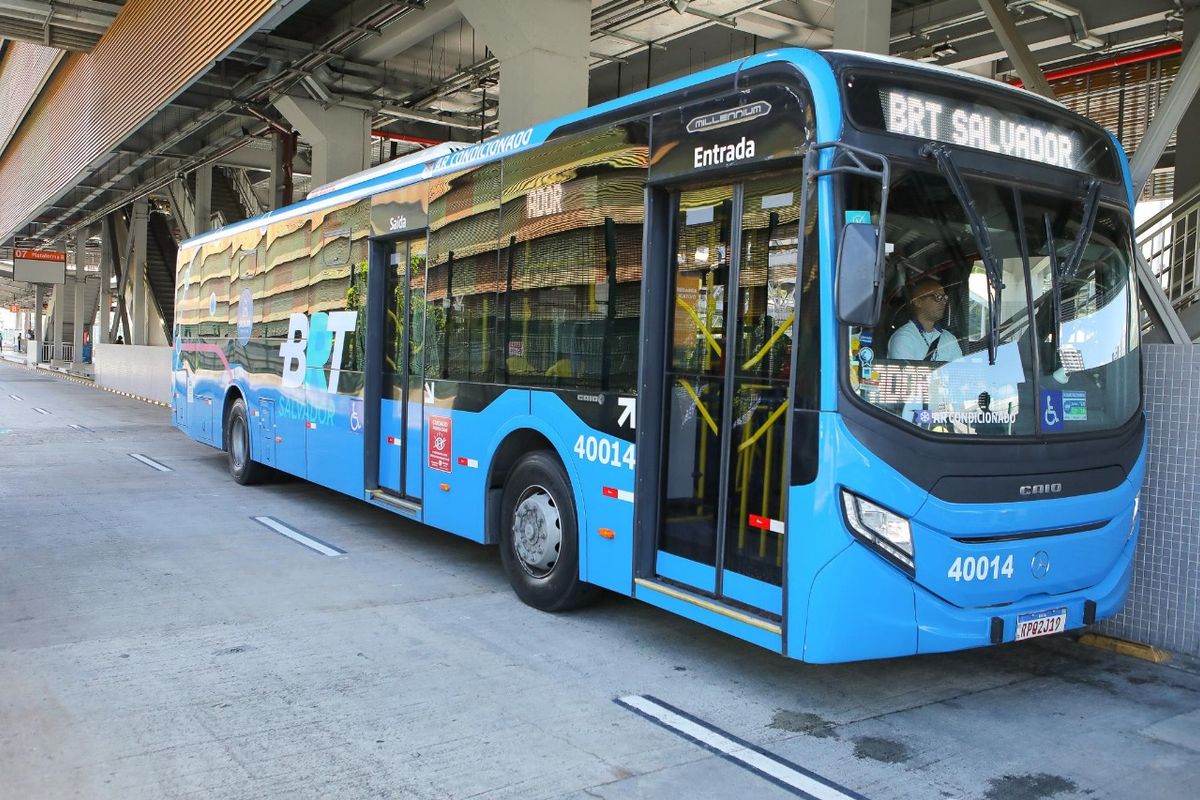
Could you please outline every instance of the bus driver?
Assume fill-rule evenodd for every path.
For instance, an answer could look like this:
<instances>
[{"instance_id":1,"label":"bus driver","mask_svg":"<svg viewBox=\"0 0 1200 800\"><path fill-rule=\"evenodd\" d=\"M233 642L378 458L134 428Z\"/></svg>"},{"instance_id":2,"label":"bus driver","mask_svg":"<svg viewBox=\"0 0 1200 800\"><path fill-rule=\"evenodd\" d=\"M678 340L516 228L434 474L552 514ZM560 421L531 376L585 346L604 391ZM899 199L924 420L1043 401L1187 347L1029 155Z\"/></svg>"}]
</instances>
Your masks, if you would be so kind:
<instances>
[{"instance_id":1,"label":"bus driver","mask_svg":"<svg viewBox=\"0 0 1200 800\"><path fill-rule=\"evenodd\" d=\"M888 344L888 358L944 362L958 359L963 355L955 335L941 324L945 315L948 298L941 285L935 278L922 278L914 285L910 293L911 319L894 332Z\"/></svg>"}]
</instances>

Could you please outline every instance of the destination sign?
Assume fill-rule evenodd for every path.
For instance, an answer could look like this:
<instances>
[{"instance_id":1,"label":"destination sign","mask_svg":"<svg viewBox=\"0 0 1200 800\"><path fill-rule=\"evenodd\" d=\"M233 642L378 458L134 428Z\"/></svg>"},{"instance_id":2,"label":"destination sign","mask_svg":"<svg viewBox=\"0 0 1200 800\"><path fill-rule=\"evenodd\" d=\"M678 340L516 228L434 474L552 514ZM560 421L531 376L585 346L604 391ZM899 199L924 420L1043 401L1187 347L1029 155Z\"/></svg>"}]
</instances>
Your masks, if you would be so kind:
<instances>
[{"instance_id":1,"label":"destination sign","mask_svg":"<svg viewBox=\"0 0 1200 800\"><path fill-rule=\"evenodd\" d=\"M1079 171L1083 169L1080 159L1082 149L1077 135L1072 131L990 108L911 91L883 90L885 124L887 132L944 142Z\"/></svg>"},{"instance_id":2,"label":"destination sign","mask_svg":"<svg viewBox=\"0 0 1200 800\"><path fill-rule=\"evenodd\" d=\"M854 71L843 74L846 111L855 128L928 142L937 142L1027 163L1071 170L1114 182L1122 179L1120 163L1112 138L1102 127L1073 112L1029 94L980 80L928 74L928 70L896 67L887 74ZM876 146L891 147L881 142Z\"/></svg>"}]
</instances>

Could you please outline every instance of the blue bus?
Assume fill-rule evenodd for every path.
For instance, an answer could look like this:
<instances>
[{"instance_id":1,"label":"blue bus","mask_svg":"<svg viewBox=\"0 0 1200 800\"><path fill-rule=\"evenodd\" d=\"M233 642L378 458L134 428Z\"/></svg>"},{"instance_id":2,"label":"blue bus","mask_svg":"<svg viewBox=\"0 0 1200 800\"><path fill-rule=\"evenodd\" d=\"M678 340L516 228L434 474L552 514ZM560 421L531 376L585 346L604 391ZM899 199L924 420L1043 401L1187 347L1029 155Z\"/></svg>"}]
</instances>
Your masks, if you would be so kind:
<instances>
[{"instance_id":1,"label":"blue bus","mask_svg":"<svg viewBox=\"0 0 1200 800\"><path fill-rule=\"evenodd\" d=\"M789 49L763 53L481 143L376 168L280 210L185 241L179 252L174 349L174 424L193 439L226 451L233 479L247 485L286 472L452 534L497 546L512 587L523 601L546 612L577 608L605 589L650 603L798 660L835 662L967 649L1078 629L1117 612L1130 582L1145 454L1128 161L1112 134L1056 104L992 81L886 57Z\"/></svg>"}]
</instances>

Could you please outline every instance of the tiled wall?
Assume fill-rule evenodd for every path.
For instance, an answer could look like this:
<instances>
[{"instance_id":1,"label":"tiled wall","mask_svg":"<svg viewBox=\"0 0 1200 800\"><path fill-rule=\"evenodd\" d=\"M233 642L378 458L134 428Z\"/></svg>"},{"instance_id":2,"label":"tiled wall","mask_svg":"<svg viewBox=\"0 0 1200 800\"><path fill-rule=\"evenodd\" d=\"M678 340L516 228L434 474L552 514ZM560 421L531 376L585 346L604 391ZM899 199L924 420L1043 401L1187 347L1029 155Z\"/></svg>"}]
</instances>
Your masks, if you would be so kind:
<instances>
[{"instance_id":1,"label":"tiled wall","mask_svg":"<svg viewBox=\"0 0 1200 800\"><path fill-rule=\"evenodd\" d=\"M1149 435L1149 449L1146 478L1141 497L1143 521L1130 592L1122 612L1097 626L1100 632L1193 656L1200 656L1200 346L1145 345L1143 349L1145 377L1144 393Z\"/></svg>"}]
</instances>

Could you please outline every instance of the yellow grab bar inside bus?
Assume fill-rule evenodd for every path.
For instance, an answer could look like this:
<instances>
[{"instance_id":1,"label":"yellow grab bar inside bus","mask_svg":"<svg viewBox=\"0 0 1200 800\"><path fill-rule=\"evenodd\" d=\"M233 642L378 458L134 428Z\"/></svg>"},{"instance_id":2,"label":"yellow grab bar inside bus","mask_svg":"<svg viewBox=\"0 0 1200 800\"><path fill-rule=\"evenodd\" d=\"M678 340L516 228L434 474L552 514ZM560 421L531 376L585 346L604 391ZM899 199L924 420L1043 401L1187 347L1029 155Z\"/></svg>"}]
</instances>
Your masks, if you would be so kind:
<instances>
[{"instance_id":1,"label":"yellow grab bar inside bus","mask_svg":"<svg viewBox=\"0 0 1200 800\"><path fill-rule=\"evenodd\" d=\"M753 367L766 356L769 351L787 331L791 326L795 312L793 311L779 327L776 331L767 341L757 353L742 365L742 370L747 370Z\"/></svg>"},{"instance_id":2,"label":"yellow grab bar inside bus","mask_svg":"<svg viewBox=\"0 0 1200 800\"><path fill-rule=\"evenodd\" d=\"M718 427L712 418L698 395L693 389L688 382L682 379L678 379L678 383L685 389L695 404L698 410L714 434L718 434Z\"/></svg>"},{"instance_id":3,"label":"yellow grab bar inside bus","mask_svg":"<svg viewBox=\"0 0 1200 800\"><path fill-rule=\"evenodd\" d=\"M717 356L721 356L721 349L720 345L710 332L693 308L685 301L677 295L676 300L677 305L684 309L693 320L705 338L710 348L715 352Z\"/></svg>"},{"instance_id":4,"label":"yellow grab bar inside bus","mask_svg":"<svg viewBox=\"0 0 1200 800\"><path fill-rule=\"evenodd\" d=\"M740 452L751 446L768 430L769 430L778 419L788 408L789 402L785 401L773 412L759 429L738 447Z\"/></svg>"}]
</instances>

